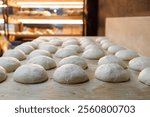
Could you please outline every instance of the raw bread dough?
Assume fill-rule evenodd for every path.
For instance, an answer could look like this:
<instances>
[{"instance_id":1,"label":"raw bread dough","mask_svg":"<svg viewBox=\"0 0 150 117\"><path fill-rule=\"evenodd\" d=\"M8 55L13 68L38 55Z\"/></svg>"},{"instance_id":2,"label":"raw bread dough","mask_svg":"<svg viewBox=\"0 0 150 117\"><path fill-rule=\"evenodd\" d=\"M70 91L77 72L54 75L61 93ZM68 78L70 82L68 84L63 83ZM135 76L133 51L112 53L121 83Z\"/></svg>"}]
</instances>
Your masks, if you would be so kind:
<instances>
[{"instance_id":1,"label":"raw bread dough","mask_svg":"<svg viewBox=\"0 0 150 117\"><path fill-rule=\"evenodd\" d=\"M50 43L53 45L57 46L61 46L63 42L62 40L58 39L53 39L49 41L51 42Z\"/></svg>"},{"instance_id":2,"label":"raw bread dough","mask_svg":"<svg viewBox=\"0 0 150 117\"><path fill-rule=\"evenodd\" d=\"M92 41L86 41L82 43L81 46L81 47L86 48L86 46L94 44L96 44Z\"/></svg>"},{"instance_id":3,"label":"raw bread dough","mask_svg":"<svg viewBox=\"0 0 150 117\"><path fill-rule=\"evenodd\" d=\"M103 51L104 50L92 48L90 49L89 49L83 52L82 56L85 58L95 60L97 60L105 55Z\"/></svg>"},{"instance_id":4,"label":"raw bread dough","mask_svg":"<svg viewBox=\"0 0 150 117\"><path fill-rule=\"evenodd\" d=\"M77 65L73 64L67 64L62 66L58 68L57 68L53 75L53 79L58 82L61 83L70 84L74 84L81 83L85 82L89 80L87 75L86 73L82 68Z\"/></svg>"},{"instance_id":5,"label":"raw bread dough","mask_svg":"<svg viewBox=\"0 0 150 117\"><path fill-rule=\"evenodd\" d=\"M82 52L82 48L80 46L76 45L69 45L64 48L69 49L71 49L77 52L78 53Z\"/></svg>"},{"instance_id":6,"label":"raw bread dough","mask_svg":"<svg viewBox=\"0 0 150 117\"><path fill-rule=\"evenodd\" d=\"M113 45L109 47L108 50L109 53L114 54L119 51L122 50L126 49L118 45Z\"/></svg>"},{"instance_id":7,"label":"raw bread dough","mask_svg":"<svg viewBox=\"0 0 150 117\"><path fill-rule=\"evenodd\" d=\"M123 61L119 58L113 55L107 55L99 59L98 64L99 65L107 64L112 63L116 63L120 65L124 68L128 68L127 67L124 61Z\"/></svg>"},{"instance_id":8,"label":"raw bread dough","mask_svg":"<svg viewBox=\"0 0 150 117\"><path fill-rule=\"evenodd\" d=\"M28 54L34 50L34 48L32 46L28 45L20 45L14 48L16 49L20 49L21 50L26 54Z\"/></svg>"},{"instance_id":9,"label":"raw bread dough","mask_svg":"<svg viewBox=\"0 0 150 117\"><path fill-rule=\"evenodd\" d=\"M76 40L68 40L64 42L63 41L62 47L64 47L70 45L79 45L79 42Z\"/></svg>"},{"instance_id":10,"label":"raw bread dough","mask_svg":"<svg viewBox=\"0 0 150 117\"><path fill-rule=\"evenodd\" d=\"M39 48L38 47L38 45L36 43L32 42L26 42L20 45L29 45L33 47L35 49Z\"/></svg>"},{"instance_id":11,"label":"raw bread dough","mask_svg":"<svg viewBox=\"0 0 150 117\"><path fill-rule=\"evenodd\" d=\"M31 42L34 42L37 46L41 43L46 41L40 39L36 39Z\"/></svg>"},{"instance_id":12,"label":"raw bread dough","mask_svg":"<svg viewBox=\"0 0 150 117\"><path fill-rule=\"evenodd\" d=\"M95 49L100 49L100 47L95 44L91 44L87 46L86 45L85 50L92 49L92 48Z\"/></svg>"},{"instance_id":13,"label":"raw bread dough","mask_svg":"<svg viewBox=\"0 0 150 117\"><path fill-rule=\"evenodd\" d=\"M43 50L37 49L39 50L35 50L30 53L28 57L29 58L31 58L42 55L45 56L52 57L52 55L50 54L51 53L45 50Z\"/></svg>"},{"instance_id":14,"label":"raw bread dough","mask_svg":"<svg viewBox=\"0 0 150 117\"><path fill-rule=\"evenodd\" d=\"M77 55L77 52L71 49L67 49L63 48L63 49L58 50L55 54L57 57L62 58L69 57L67 56Z\"/></svg>"},{"instance_id":15,"label":"raw bread dough","mask_svg":"<svg viewBox=\"0 0 150 117\"><path fill-rule=\"evenodd\" d=\"M102 44L102 48L106 50L111 46L115 44L111 42L106 42Z\"/></svg>"},{"instance_id":16,"label":"raw bread dough","mask_svg":"<svg viewBox=\"0 0 150 117\"><path fill-rule=\"evenodd\" d=\"M4 79L5 81L7 77L6 72L4 68L0 66L0 82L4 81Z\"/></svg>"},{"instance_id":17,"label":"raw bread dough","mask_svg":"<svg viewBox=\"0 0 150 117\"><path fill-rule=\"evenodd\" d=\"M146 67L148 68L143 69L140 73L138 77L138 80L143 83L147 85L150 85L150 67Z\"/></svg>"},{"instance_id":18,"label":"raw bread dough","mask_svg":"<svg viewBox=\"0 0 150 117\"><path fill-rule=\"evenodd\" d=\"M47 44L43 45L43 44L39 46L39 49L46 50L51 53L55 53L57 51L57 47L53 45L47 45L49 44L45 45Z\"/></svg>"},{"instance_id":19,"label":"raw bread dough","mask_svg":"<svg viewBox=\"0 0 150 117\"><path fill-rule=\"evenodd\" d=\"M11 73L9 72L14 72L21 64L19 60L15 58L11 57L1 57L0 60L0 66L1 66L7 71L5 72Z\"/></svg>"},{"instance_id":20,"label":"raw bread dough","mask_svg":"<svg viewBox=\"0 0 150 117\"><path fill-rule=\"evenodd\" d=\"M137 53L131 50L121 50L119 51L114 55L123 60L124 60L128 61L134 58L139 56Z\"/></svg>"},{"instance_id":21,"label":"raw bread dough","mask_svg":"<svg viewBox=\"0 0 150 117\"><path fill-rule=\"evenodd\" d=\"M105 64L101 65L96 69L95 73L95 77L100 80L107 82L121 82L128 81L129 79L129 74L126 69L125 71L124 68L120 66L121 65L114 63L110 63L112 64Z\"/></svg>"},{"instance_id":22,"label":"raw bread dough","mask_svg":"<svg viewBox=\"0 0 150 117\"><path fill-rule=\"evenodd\" d=\"M6 51L3 55L5 57L12 57L16 58L21 61L27 58L26 57L26 56L24 52L20 50L14 49L15 50L10 50Z\"/></svg>"},{"instance_id":23,"label":"raw bread dough","mask_svg":"<svg viewBox=\"0 0 150 117\"><path fill-rule=\"evenodd\" d=\"M34 57L29 60L28 63L37 64L42 66L47 70L51 69L56 67L56 63L55 62L52 58L45 56L41 56L43 55L35 57Z\"/></svg>"},{"instance_id":24,"label":"raw bread dough","mask_svg":"<svg viewBox=\"0 0 150 117\"><path fill-rule=\"evenodd\" d=\"M105 40L101 40L100 44L103 45L105 43L110 43L111 41L107 39L103 39Z\"/></svg>"},{"instance_id":25,"label":"raw bread dough","mask_svg":"<svg viewBox=\"0 0 150 117\"><path fill-rule=\"evenodd\" d=\"M67 64L75 64L83 68L83 69L87 69L88 67L88 66L85 60L81 57L74 55L75 56L70 56L63 59L58 63L58 66L61 66Z\"/></svg>"},{"instance_id":26,"label":"raw bread dough","mask_svg":"<svg viewBox=\"0 0 150 117\"><path fill-rule=\"evenodd\" d=\"M46 71L42 66L35 64L28 64L20 66L15 72L14 71L13 77L16 82L28 84L39 83L46 81L48 79L48 75Z\"/></svg>"},{"instance_id":27,"label":"raw bread dough","mask_svg":"<svg viewBox=\"0 0 150 117\"><path fill-rule=\"evenodd\" d=\"M129 61L129 68L133 69L134 70L140 71L147 67L150 67L150 58L148 57L140 56L142 57L137 57Z\"/></svg>"}]
</instances>

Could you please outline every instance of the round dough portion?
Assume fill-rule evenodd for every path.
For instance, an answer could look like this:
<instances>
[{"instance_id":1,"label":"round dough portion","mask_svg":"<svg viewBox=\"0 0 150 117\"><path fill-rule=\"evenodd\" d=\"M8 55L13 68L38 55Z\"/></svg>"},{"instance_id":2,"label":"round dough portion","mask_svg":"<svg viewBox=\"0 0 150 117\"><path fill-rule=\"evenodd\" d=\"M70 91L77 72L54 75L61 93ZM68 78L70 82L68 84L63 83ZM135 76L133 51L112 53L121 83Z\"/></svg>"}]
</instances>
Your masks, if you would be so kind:
<instances>
[{"instance_id":1,"label":"round dough portion","mask_svg":"<svg viewBox=\"0 0 150 117\"><path fill-rule=\"evenodd\" d=\"M79 45L79 42L75 40L68 40L64 42L63 41L62 47L64 47L70 45Z\"/></svg>"},{"instance_id":2,"label":"round dough portion","mask_svg":"<svg viewBox=\"0 0 150 117\"><path fill-rule=\"evenodd\" d=\"M51 53L55 53L57 51L57 47L53 45L41 45L40 44L39 49L46 50Z\"/></svg>"},{"instance_id":3,"label":"round dough portion","mask_svg":"<svg viewBox=\"0 0 150 117\"><path fill-rule=\"evenodd\" d=\"M104 42L106 43L102 44L102 48L106 50L111 46L115 44L111 42Z\"/></svg>"},{"instance_id":4,"label":"round dough portion","mask_svg":"<svg viewBox=\"0 0 150 117\"><path fill-rule=\"evenodd\" d=\"M74 55L75 56L70 56L63 59L58 63L58 66L61 66L67 64L75 64L83 68L83 69L87 69L88 67L88 66L85 60L82 58L78 56Z\"/></svg>"},{"instance_id":5,"label":"round dough portion","mask_svg":"<svg viewBox=\"0 0 150 117\"><path fill-rule=\"evenodd\" d=\"M28 57L29 58L31 58L42 55L45 56L52 57L52 55L50 54L51 53L45 50L43 50L37 49L39 50L35 50L30 53Z\"/></svg>"},{"instance_id":6,"label":"round dough portion","mask_svg":"<svg viewBox=\"0 0 150 117\"><path fill-rule=\"evenodd\" d=\"M89 49L83 52L82 56L85 58L93 60L97 60L105 55L103 51L101 49L97 49L93 48L91 49Z\"/></svg>"},{"instance_id":7,"label":"round dough portion","mask_svg":"<svg viewBox=\"0 0 150 117\"><path fill-rule=\"evenodd\" d=\"M89 80L87 75L85 71L80 67L78 65L72 64L67 64L62 66L58 68L57 68L53 75L53 79L57 82L65 84L74 84L81 83L85 82Z\"/></svg>"},{"instance_id":8,"label":"round dough portion","mask_svg":"<svg viewBox=\"0 0 150 117\"><path fill-rule=\"evenodd\" d=\"M34 50L34 48L32 46L28 45L21 45L16 47L14 48L16 49L18 49L22 50L25 54L28 54Z\"/></svg>"},{"instance_id":9,"label":"round dough portion","mask_svg":"<svg viewBox=\"0 0 150 117\"><path fill-rule=\"evenodd\" d=\"M139 56L137 53L131 50L121 50L119 51L114 55L121 59L127 61L128 61L134 58Z\"/></svg>"},{"instance_id":10,"label":"round dough portion","mask_svg":"<svg viewBox=\"0 0 150 117\"><path fill-rule=\"evenodd\" d=\"M100 47L95 44L91 44L87 46L86 45L85 50L92 49L92 48L95 49L100 49Z\"/></svg>"},{"instance_id":11,"label":"round dough portion","mask_svg":"<svg viewBox=\"0 0 150 117\"><path fill-rule=\"evenodd\" d=\"M140 73L138 77L138 80L143 83L150 86L150 67L143 69Z\"/></svg>"},{"instance_id":12,"label":"round dough portion","mask_svg":"<svg viewBox=\"0 0 150 117\"><path fill-rule=\"evenodd\" d=\"M67 49L71 49L77 52L78 53L82 52L82 48L80 46L76 45L71 45L64 47Z\"/></svg>"},{"instance_id":13,"label":"round dough portion","mask_svg":"<svg viewBox=\"0 0 150 117\"><path fill-rule=\"evenodd\" d=\"M29 84L40 83L46 81L48 79L48 75L46 71L42 66L35 64L27 64L25 65L20 66L15 72L14 71L13 77L15 81L20 83Z\"/></svg>"},{"instance_id":14,"label":"round dough portion","mask_svg":"<svg viewBox=\"0 0 150 117\"><path fill-rule=\"evenodd\" d=\"M125 70L123 70L125 69L118 64L112 63L110 64L105 64L101 65L96 69L95 73L95 77L100 80L107 82L115 82L113 83L117 82L121 82L128 81L129 79L129 73Z\"/></svg>"},{"instance_id":15,"label":"round dough portion","mask_svg":"<svg viewBox=\"0 0 150 117\"><path fill-rule=\"evenodd\" d=\"M116 63L120 65L124 68L128 68L127 67L124 61L123 61L119 58L113 55L107 55L99 59L98 64L99 65L108 64L112 63Z\"/></svg>"},{"instance_id":16,"label":"round dough portion","mask_svg":"<svg viewBox=\"0 0 150 117\"><path fill-rule=\"evenodd\" d=\"M109 53L114 54L119 51L122 50L126 49L118 45L113 45L109 47L108 50Z\"/></svg>"},{"instance_id":17,"label":"round dough portion","mask_svg":"<svg viewBox=\"0 0 150 117\"><path fill-rule=\"evenodd\" d=\"M58 50L55 54L57 57L62 58L69 57L67 56L77 55L77 52L71 49L67 49L63 48L63 49Z\"/></svg>"},{"instance_id":18,"label":"round dough portion","mask_svg":"<svg viewBox=\"0 0 150 117\"><path fill-rule=\"evenodd\" d=\"M4 68L0 66L0 82L4 81L4 79L5 81L7 77L6 72Z\"/></svg>"},{"instance_id":19,"label":"round dough portion","mask_svg":"<svg viewBox=\"0 0 150 117\"><path fill-rule=\"evenodd\" d=\"M150 67L150 58L148 57L140 56L142 57L137 57L129 61L129 68L133 69L134 70L140 71L146 68L146 67Z\"/></svg>"},{"instance_id":20,"label":"round dough portion","mask_svg":"<svg viewBox=\"0 0 150 117\"><path fill-rule=\"evenodd\" d=\"M5 57L12 57L16 58L21 61L27 58L26 57L26 56L24 52L20 50L16 49L12 50L10 50L6 51L3 55Z\"/></svg>"},{"instance_id":21,"label":"round dough portion","mask_svg":"<svg viewBox=\"0 0 150 117\"><path fill-rule=\"evenodd\" d=\"M28 63L37 64L42 66L47 70L52 69L56 67L56 63L55 62L52 58L45 56L36 56L38 57L34 57L29 60Z\"/></svg>"},{"instance_id":22,"label":"round dough portion","mask_svg":"<svg viewBox=\"0 0 150 117\"><path fill-rule=\"evenodd\" d=\"M33 47L35 49L39 48L38 47L38 45L33 42L26 42L20 45L29 45Z\"/></svg>"},{"instance_id":23,"label":"round dough portion","mask_svg":"<svg viewBox=\"0 0 150 117\"><path fill-rule=\"evenodd\" d=\"M1 57L0 60L0 66L1 66L7 71L5 72L11 73L9 72L14 72L21 64L19 60L15 58L11 57Z\"/></svg>"},{"instance_id":24,"label":"round dough portion","mask_svg":"<svg viewBox=\"0 0 150 117\"><path fill-rule=\"evenodd\" d=\"M52 39L51 41L50 39L50 44L57 46L61 46L63 42L63 41L59 39Z\"/></svg>"}]
</instances>

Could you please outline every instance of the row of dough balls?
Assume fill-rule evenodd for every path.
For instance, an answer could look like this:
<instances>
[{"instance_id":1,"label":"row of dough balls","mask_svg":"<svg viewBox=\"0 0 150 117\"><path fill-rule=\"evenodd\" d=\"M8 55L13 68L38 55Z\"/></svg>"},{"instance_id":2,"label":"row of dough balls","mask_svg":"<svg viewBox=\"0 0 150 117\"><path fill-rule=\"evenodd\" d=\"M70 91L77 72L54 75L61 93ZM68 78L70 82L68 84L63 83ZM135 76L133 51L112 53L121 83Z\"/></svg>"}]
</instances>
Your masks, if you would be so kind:
<instances>
[{"instance_id":1,"label":"row of dough balls","mask_svg":"<svg viewBox=\"0 0 150 117\"><path fill-rule=\"evenodd\" d=\"M109 39L105 37L106 38L99 38L95 41L100 45L101 45L102 48L108 52L108 54L113 54L118 57L122 59L123 60L128 61L134 58L139 56L138 53L134 52L136 51L130 50L125 48L110 41Z\"/></svg>"},{"instance_id":2,"label":"row of dough balls","mask_svg":"<svg viewBox=\"0 0 150 117\"><path fill-rule=\"evenodd\" d=\"M129 61L129 68L137 71L140 71L138 78L139 81L147 85L150 85L150 59L149 57L141 56L140 56L135 52L131 50L127 50L123 47L115 44L110 41L109 40L108 38L105 37L99 38L95 41L103 46L101 47L105 49L109 52L107 53L113 54L119 58L123 59L121 60L125 60ZM98 64L101 64L101 62L108 63L115 62L115 64L117 59L114 61L113 56L113 59L112 56L107 57L109 56L105 57L99 60ZM119 64L124 67L124 65L121 61L121 65L120 62L117 62Z\"/></svg>"}]
</instances>

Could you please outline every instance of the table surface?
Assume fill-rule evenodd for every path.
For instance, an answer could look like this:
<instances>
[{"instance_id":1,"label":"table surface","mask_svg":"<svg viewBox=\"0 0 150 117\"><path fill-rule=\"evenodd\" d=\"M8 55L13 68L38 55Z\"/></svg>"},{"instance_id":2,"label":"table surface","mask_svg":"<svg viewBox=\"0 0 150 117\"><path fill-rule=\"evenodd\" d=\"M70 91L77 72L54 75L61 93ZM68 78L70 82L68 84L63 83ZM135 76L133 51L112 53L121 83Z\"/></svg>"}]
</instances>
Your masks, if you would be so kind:
<instances>
[{"instance_id":1,"label":"table surface","mask_svg":"<svg viewBox=\"0 0 150 117\"><path fill-rule=\"evenodd\" d=\"M98 80L94 77L94 74L95 70L98 66L97 64L98 60L91 60L85 59L87 62L89 67L86 71L88 75L90 80L87 82L79 84L67 85L69 84L61 84L56 82L52 79L52 75L55 70L55 69L47 71L49 76L49 79L45 82L37 84L24 84L18 83L13 80L13 73L9 73L8 76L7 80L1 83L0 84L0 99L9 100L34 100L41 99L52 100L56 99L63 100L70 100L74 99L85 100L103 100L107 99L118 100L125 100L132 99L130 100L141 99L150 99L150 87L144 84L143 84L137 80L139 72L134 70L128 69L130 75L130 79L128 82L116 83L109 83ZM59 62L60 60L61 59L57 58L53 55L54 58L56 62ZM26 64L26 60L21 62L23 63L21 64ZM49 38L47 37L39 37L42 38Z\"/></svg>"}]
</instances>

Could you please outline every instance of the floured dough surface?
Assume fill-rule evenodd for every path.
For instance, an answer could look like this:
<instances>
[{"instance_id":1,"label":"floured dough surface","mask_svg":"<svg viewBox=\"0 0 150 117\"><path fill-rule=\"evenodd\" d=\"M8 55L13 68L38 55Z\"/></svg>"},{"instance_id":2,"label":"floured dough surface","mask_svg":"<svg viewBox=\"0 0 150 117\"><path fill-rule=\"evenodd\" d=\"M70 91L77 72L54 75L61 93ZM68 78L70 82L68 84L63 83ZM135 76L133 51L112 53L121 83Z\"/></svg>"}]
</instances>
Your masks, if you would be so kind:
<instances>
[{"instance_id":1,"label":"floured dough surface","mask_svg":"<svg viewBox=\"0 0 150 117\"><path fill-rule=\"evenodd\" d=\"M99 59L98 64L99 65L112 63L116 63L120 65L124 68L128 68L127 67L124 61L123 61L119 58L113 55L107 55Z\"/></svg>"},{"instance_id":2,"label":"floured dough surface","mask_svg":"<svg viewBox=\"0 0 150 117\"><path fill-rule=\"evenodd\" d=\"M45 56L52 57L51 53L45 50L38 49L33 51L29 54L28 58L31 58L42 55Z\"/></svg>"},{"instance_id":3,"label":"floured dough surface","mask_svg":"<svg viewBox=\"0 0 150 117\"><path fill-rule=\"evenodd\" d=\"M74 84L81 83L85 82L89 80L87 75L85 71L80 67L78 65L72 64L67 64L62 66L58 68L57 68L53 75L53 79L57 82L65 84Z\"/></svg>"},{"instance_id":4,"label":"floured dough surface","mask_svg":"<svg viewBox=\"0 0 150 117\"><path fill-rule=\"evenodd\" d=\"M29 60L28 63L37 64L42 66L47 70L52 69L56 67L56 63L55 62L52 58L45 56L41 56L43 55L35 57L34 57Z\"/></svg>"},{"instance_id":5,"label":"floured dough surface","mask_svg":"<svg viewBox=\"0 0 150 117\"><path fill-rule=\"evenodd\" d=\"M88 67L88 66L85 60L81 57L74 55L75 56L70 56L63 59L58 63L58 66L61 66L67 64L75 64L83 68L83 69L87 69Z\"/></svg>"},{"instance_id":6,"label":"floured dough surface","mask_svg":"<svg viewBox=\"0 0 150 117\"><path fill-rule=\"evenodd\" d=\"M138 80L143 83L150 86L150 67L143 69L140 73L138 77Z\"/></svg>"},{"instance_id":7,"label":"floured dough surface","mask_svg":"<svg viewBox=\"0 0 150 117\"><path fill-rule=\"evenodd\" d=\"M80 46L76 45L69 45L64 48L69 49L71 49L77 52L78 53L82 52L82 48Z\"/></svg>"},{"instance_id":8,"label":"floured dough surface","mask_svg":"<svg viewBox=\"0 0 150 117\"><path fill-rule=\"evenodd\" d=\"M129 68L133 69L134 70L140 71L147 67L150 67L150 58L148 57L140 56L142 57L137 57L129 61Z\"/></svg>"},{"instance_id":9,"label":"floured dough surface","mask_svg":"<svg viewBox=\"0 0 150 117\"><path fill-rule=\"evenodd\" d=\"M71 45L79 45L79 42L76 40L68 40L64 42L63 41L62 47L68 46Z\"/></svg>"},{"instance_id":10,"label":"floured dough surface","mask_svg":"<svg viewBox=\"0 0 150 117\"><path fill-rule=\"evenodd\" d=\"M100 80L107 82L115 82L113 83L117 82L121 82L128 81L129 79L129 73L125 70L124 69L124 68L120 66L121 65L114 63L110 63L112 64L105 64L101 65L96 69L95 73L95 77Z\"/></svg>"},{"instance_id":11,"label":"floured dough surface","mask_svg":"<svg viewBox=\"0 0 150 117\"><path fill-rule=\"evenodd\" d=\"M4 79L5 81L7 77L6 72L4 68L0 66L0 82L4 81Z\"/></svg>"},{"instance_id":12,"label":"floured dough surface","mask_svg":"<svg viewBox=\"0 0 150 117\"><path fill-rule=\"evenodd\" d=\"M77 52L75 50L63 48L64 49L59 49L55 54L57 57L62 58L69 57L67 56L77 55Z\"/></svg>"},{"instance_id":13,"label":"floured dough surface","mask_svg":"<svg viewBox=\"0 0 150 117\"><path fill-rule=\"evenodd\" d=\"M27 58L26 57L26 56L24 52L20 50L14 49L13 50L9 50L4 53L3 56L6 57L12 57L16 58L21 61Z\"/></svg>"},{"instance_id":14,"label":"floured dough surface","mask_svg":"<svg viewBox=\"0 0 150 117\"><path fill-rule=\"evenodd\" d=\"M51 53L55 53L57 51L57 47L53 45L49 45L47 44L43 45L43 44L39 46L39 49L46 50Z\"/></svg>"},{"instance_id":15,"label":"floured dough surface","mask_svg":"<svg viewBox=\"0 0 150 117\"><path fill-rule=\"evenodd\" d=\"M114 55L123 60L124 60L128 61L134 58L139 56L137 53L131 50L121 50L119 51Z\"/></svg>"},{"instance_id":16,"label":"floured dough surface","mask_svg":"<svg viewBox=\"0 0 150 117\"><path fill-rule=\"evenodd\" d=\"M93 48L91 49L87 49L87 50L83 52L82 56L85 58L93 60L97 60L105 55L103 51L104 50L98 49Z\"/></svg>"},{"instance_id":17,"label":"floured dough surface","mask_svg":"<svg viewBox=\"0 0 150 117\"><path fill-rule=\"evenodd\" d=\"M11 57L1 57L0 60L0 66L1 66L7 71L5 72L11 73L9 72L14 72L21 64L19 60L15 58Z\"/></svg>"},{"instance_id":18,"label":"floured dough surface","mask_svg":"<svg viewBox=\"0 0 150 117\"><path fill-rule=\"evenodd\" d=\"M122 50L126 49L125 48L118 45L113 45L109 47L108 50L109 53L114 54L119 51Z\"/></svg>"},{"instance_id":19,"label":"floured dough surface","mask_svg":"<svg viewBox=\"0 0 150 117\"><path fill-rule=\"evenodd\" d=\"M51 42L50 43L53 45L57 46L61 46L63 42L62 40L58 39L53 39L49 41Z\"/></svg>"},{"instance_id":20,"label":"floured dough surface","mask_svg":"<svg viewBox=\"0 0 150 117\"><path fill-rule=\"evenodd\" d=\"M16 49L20 49L21 50L26 54L28 54L34 50L34 48L32 46L28 45L20 45L14 48Z\"/></svg>"},{"instance_id":21,"label":"floured dough surface","mask_svg":"<svg viewBox=\"0 0 150 117\"><path fill-rule=\"evenodd\" d=\"M46 81L48 79L48 75L46 71L42 66L35 64L28 64L20 66L15 72L14 71L13 78L16 82L28 84L40 83Z\"/></svg>"},{"instance_id":22,"label":"floured dough surface","mask_svg":"<svg viewBox=\"0 0 150 117\"><path fill-rule=\"evenodd\" d=\"M39 48L38 47L38 45L36 43L32 42L26 42L20 45L29 45L33 47L35 49Z\"/></svg>"}]
</instances>

